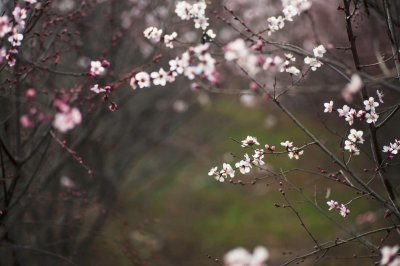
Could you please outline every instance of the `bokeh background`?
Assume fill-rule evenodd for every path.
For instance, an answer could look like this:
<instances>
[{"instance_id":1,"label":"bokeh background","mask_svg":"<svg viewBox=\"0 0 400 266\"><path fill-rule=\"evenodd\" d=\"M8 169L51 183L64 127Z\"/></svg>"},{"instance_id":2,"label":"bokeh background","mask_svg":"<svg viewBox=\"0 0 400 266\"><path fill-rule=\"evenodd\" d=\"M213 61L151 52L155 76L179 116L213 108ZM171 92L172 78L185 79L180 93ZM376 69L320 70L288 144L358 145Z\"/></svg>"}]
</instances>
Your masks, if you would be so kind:
<instances>
[{"instance_id":1,"label":"bokeh background","mask_svg":"<svg viewBox=\"0 0 400 266\"><path fill-rule=\"evenodd\" d=\"M54 254L59 254L81 265L191 265L195 266L220 264L223 254L234 247L241 246L251 249L259 244L268 247L273 266L314 247L312 242L290 209L274 207L283 202L279 189L279 178L263 178L264 173L256 171L242 180L244 184L220 183L207 175L210 168L223 162L234 163L244 152L237 142L249 135L256 136L261 143L276 145L289 139L300 146L310 141L269 100L251 93L248 80L232 65L220 64L222 94L206 88L193 90L189 81L182 77L169 86L133 91L127 82L113 92L113 99L118 105L118 110L112 113L100 98L78 103L84 115L82 125L67 134L59 136L83 159L82 165L57 145L51 145L38 175L21 204L22 208L6 223L17 245L29 247L10 254L6 246L1 247L6 265L16 255L21 265L69 265ZM201 33L193 31L192 24L180 21L173 13L176 1L112 0L92 1L52 0L49 16L64 17L75 12L85 12L85 16L49 26L54 33L65 29L79 33L58 44L57 49L74 47L61 60L59 68L70 71L84 71L89 60L104 55L112 64L104 84L138 69L152 70L166 64L189 46L200 42ZM357 200L352 206L352 213L346 221L336 214L325 217L306 200L317 201L326 210L327 192L338 200L349 200L354 193L333 182L328 182L313 174L295 171L287 175L288 180L303 192L288 189L287 193L307 226L322 242L345 236L330 219L354 230L367 230L382 221L383 211L369 202ZM309 75L302 84L289 92L283 100L293 113L325 143L340 155L340 137L345 134L345 124L335 116L323 114L323 103L331 99L342 104L340 92L347 82L328 67L317 73ZM315 0L312 8L274 38L310 50L318 43L340 47L348 46L343 14L337 10L340 1ZM210 20L220 45L238 37L238 33L221 21L217 16L233 19L223 9L224 4L233 9L256 30L265 29L265 18L277 14L281 1L253 0L232 0L228 1L209 1ZM378 4L369 16L362 9L355 22L361 59L368 64L377 60L372 45L383 55L391 53L380 17ZM300 160L271 156L266 159L269 169L279 172L297 168L315 171L333 171L337 169L327 157L311 146ZM57 93L71 89L88 90L90 85L75 78L39 70L22 86L39 88L44 91L57 87ZM142 32L151 25L179 33L183 40L173 51L145 39ZM353 246L330 252L320 265L360 265L370 263L371 259L348 260L348 256L365 252L362 247ZM27 37L24 55L34 60L40 50L34 37ZM327 55L344 63L352 64L349 51L334 49ZM4 114L11 110L7 90L3 88L0 108ZM387 142L400 130L392 124L380 135ZM371 158L364 156L353 163L358 169L371 168ZM389 106L396 103L396 94L387 91L385 103ZM43 136L39 130L33 134L26 132L25 137L35 140ZM383 70L378 66L365 70L378 76ZM282 76L278 80L278 86L284 88L290 81ZM49 106L48 95L43 94L41 105ZM274 84L273 76L265 75L266 84ZM93 170L94 176L89 176L83 164ZM362 217L367 212L376 218L370 220ZM26 171L34 169L38 161L34 160ZM270 46L269 53L283 53ZM312 265L312 259L303 265ZM371 89L380 88L372 83Z\"/></svg>"}]
</instances>

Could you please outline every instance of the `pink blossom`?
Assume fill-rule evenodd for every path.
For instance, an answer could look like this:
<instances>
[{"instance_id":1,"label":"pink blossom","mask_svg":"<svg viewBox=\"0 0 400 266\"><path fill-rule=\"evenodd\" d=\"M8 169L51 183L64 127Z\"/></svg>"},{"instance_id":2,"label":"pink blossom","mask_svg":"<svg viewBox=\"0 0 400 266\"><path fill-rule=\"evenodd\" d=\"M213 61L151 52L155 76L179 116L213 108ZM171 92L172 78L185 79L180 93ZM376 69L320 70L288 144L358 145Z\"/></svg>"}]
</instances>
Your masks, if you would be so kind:
<instances>
[{"instance_id":1,"label":"pink blossom","mask_svg":"<svg viewBox=\"0 0 400 266\"><path fill-rule=\"evenodd\" d=\"M72 129L81 123L82 119L82 116L79 110L79 109L75 108L69 108L69 110L65 112L60 112L55 115L53 122L53 126L59 131L63 133L64 133Z\"/></svg>"}]
</instances>

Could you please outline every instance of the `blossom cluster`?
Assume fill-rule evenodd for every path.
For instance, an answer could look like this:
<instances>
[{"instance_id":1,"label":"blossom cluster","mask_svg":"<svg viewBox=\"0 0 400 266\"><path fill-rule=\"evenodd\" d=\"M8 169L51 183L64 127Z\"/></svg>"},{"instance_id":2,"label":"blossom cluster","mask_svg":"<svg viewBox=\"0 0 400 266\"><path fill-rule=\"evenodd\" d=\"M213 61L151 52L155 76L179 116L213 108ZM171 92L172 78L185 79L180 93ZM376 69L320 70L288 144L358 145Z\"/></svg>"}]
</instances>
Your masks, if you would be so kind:
<instances>
[{"instance_id":1,"label":"blossom cluster","mask_svg":"<svg viewBox=\"0 0 400 266\"><path fill-rule=\"evenodd\" d=\"M378 120L379 116L376 109L383 101L383 92L377 91L378 102L374 97L370 97L363 101L364 109L358 110L354 109L347 105L343 105L343 107L337 109L339 117L344 117L345 120L350 126L354 124L355 118L359 118L362 121L364 121L369 124L375 124ZM364 141L363 137L363 132L355 129L351 129L350 133L345 141L344 145L344 149L348 151L354 155L359 155L360 151L356 144L362 144ZM352 97L352 95L360 90L362 86L362 82L357 74L353 75L350 83L344 89L346 97ZM383 147L383 152L390 153L390 157L391 156L395 155L399 149L399 144L396 139L395 142ZM331 113L335 110L333 101L331 101L324 103L324 113Z\"/></svg>"},{"instance_id":2,"label":"blossom cluster","mask_svg":"<svg viewBox=\"0 0 400 266\"><path fill-rule=\"evenodd\" d=\"M285 24L285 20L286 21L292 22L294 17L301 14L303 11L308 10L311 6L311 1L307 0L285 0L283 1L282 2L283 8L282 13L283 11L283 17L282 15L269 17L267 20L268 24L268 35L272 35L271 34L284 28Z\"/></svg>"},{"instance_id":3,"label":"blossom cluster","mask_svg":"<svg viewBox=\"0 0 400 266\"><path fill-rule=\"evenodd\" d=\"M29 8L34 4L36 4L36 0L24 0L26 7L21 7L18 3L12 12L12 19L7 14L0 16L0 38L6 38L10 46L3 46L0 50L0 64L5 58L9 66L12 67L16 64L16 59L18 52L18 47L22 45L22 42L24 38L23 33L26 25L27 13Z\"/></svg>"},{"instance_id":4,"label":"blossom cluster","mask_svg":"<svg viewBox=\"0 0 400 266\"><path fill-rule=\"evenodd\" d=\"M334 210L338 211L342 217L345 217L349 215L350 214L350 210L343 204L338 203L337 201L331 200L327 202L327 204L329 207L329 211Z\"/></svg>"},{"instance_id":5,"label":"blossom cluster","mask_svg":"<svg viewBox=\"0 0 400 266\"><path fill-rule=\"evenodd\" d=\"M224 265L227 266L266 266L269 258L269 253L268 251L265 247L259 246L254 249L253 253L251 253L245 249L240 247L234 249L226 253L224 257Z\"/></svg>"},{"instance_id":6,"label":"blossom cluster","mask_svg":"<svg viewBox=\"0 0 400 266\"><path fill-rule=\"evenodd\" d=\"M188 20L193 19L194 25L196 29L197 29L201 28L204 32L206 30L209 25L208 19L209 21L209 19L206 15L205 11L207 6L205 2L206 1L201 1L191 4L185 1L181 1L177 3L176 7L175 12L180 19L184 20Z\"/></svg>"},{"instance_id":7,"label":"blossom cluster","mask_svg":"<svg viewBox=\"0 0 400 266\"><path fill-rule=\"evenodd\" d=\"M192 81L197 76L206 79L215 84L218 80L218 76L215 65L216 61L209 52L209 42L195 46L189 47L186 51L176 58L169 61L169 70L165 70L161 67L158 71L154 71L150 73L143 71L138 72L131 78L130 83L131 87L135 90L138 88L149 88L151 84L164 86L168 83L174 82L177 76L182 74ZM211 41L217 35L211 30L206 28L209 26L208 19L205 15L205 11L207 6L205 2L201 1L191 4L185 1L179 1L176 6L175 13L183 20L188 20L193 19L195 24L195 28L201 28ZM155 27L149 27L144 32L144 36L157 42L162 40L168 48L174 48L174 41L178 38L178 33L174 32L172 34L163 36L163 30Z\"/></svg>"},{"instance_id":8,"label":"blossom cluster","mask_svg":"<svg viewBox=\"0 0 400 266\"><path fill-rule=\"evenodd\" d=\"M168 72L161 68L157 71L151 72L150 74L144 71L136 73L134 77L131 77L130 84L133 89L150 87L152 82L155 85L165 86L168 83L174 82L178 75L182 74L192 81L197 76L204 77L214 84L217 80L217 74L215 65L216 61L208 51L209 47L209 43L206 43L191 47L180 56L182 57L178 57L169 61L170 66Z\"/></svg>"},{"instance_id":9,"label":"blossom cluster","mask_svg":"<svg viewBox=\"0 0 400 266\"><path fill-rule=\"evenodd\" d=\"M239 170L241 174L246 174L250 173L253 166L259 167L265 165L264 158L267 153L264 149L260 149L253 147L260 145L256 137L248 136L243 140L241 142L241 146L244 148L251 148L254 152L250 157L246 152L243 159L235 163L235 169L229 163L223 163L222 169L218 171L218 167L214 167L210 169L208 175L213 177L220 182L224 182L227 177L234 178L236 170ZM305 152L300 148L294 147L292 142L286 141L281 143L282 146L286 148L286 152L290 159L298 159ZM266 143L265 147L268 152L274 153L276 149L275 146L271 146Z\"/></svg>"},{"instance_id":10,"label":"blossom cluster","mask_svg":"<svg viewBox=\"0 0 400 266\"><path fill-rule=\"evenodd\" d=\"M162 37L163 30L152 26L145 29L145 30L143 33L146 38L153 41L158 42L162 40L164 41L165 46L172 49L173 47L174 49L174 41L177 39L178 35L175 31L171 34L166 34L163 36Z\"/></svg>"},{"instance_id":11,"label":"blossom cluster","mask_svg":"<svg viewBox=\"0 0 400 266\"><path fill-rule=\"evenodd\" d=\"M100 76L105 74L106 72L106 70L110 65L109 61L105 60L101 61L96 60L98 61L91 61L90 64L90 70L89 74L94 77L96 76Z\"/></svg>"},{"instance_id":12,"label":"blossom cluster","mask_svg":"<svg viewBox=\"0 0 400 266\"><path fill-rule=\"evenodd\" d=\"M393 143L389 143L389 146L383 146L383 152L388 153L390 158L394 158L392 157L397 154L400 149L400 141L396 139L395 140Z\"/></svg>"},{"instance_id":13,"label":"blossom cluster","mask_svg":"<svg viewBox=\"0 0 400 266\"><path fill-rule=\"evenodd\" d=\"M263 45L262 41L259 41L251 47L248 47L243 39L237 39L227 44L224 48L224 56L227 61L235 61L251 75L255 75L262 70L273 72L285 72L295 76L298 76L301 72L297 67L292 64L297 60L292 53L285 53L284 57L277 55L273 56L263 57L262 55L256 54L252 51L257 51L262 49ZM305 64L310 66L313 71L322 66L322 63L316 58L322 58L327 49L322 45L320 45L313 49L315 57L306 57L304 60Z\"/></svg>"},{"instance_id":14,"label":"blossom cluster","mask_svg":"<svg viewBox=\"0 0 400 266\"><path fill-rule=\"evenodd\" d=\"M304 58L305 65L306 64L310 66L312 71L316 71L319 67L321 67L323 63L319 60L318 59L323 57L326 52L326 48L322 45L316 46L313 50L314 57L310 57L308 56Z\"/></svg>"},{"instance_id":15,"label":"blossom cluster","mask_svg":"<svg viewBox=\"0 0 400 266\"><path fill-rule=\"evenodd\" d=\"M363 131L358 131L355 129L351 129L347 139L344 144L344 149L348 151L354 155L359 155L360 153L360 151L356 144L363 144L364 142L363 135Z\"/></svg>"},{"instance_id":16,"label":"blossom cluster","mask_svg":"<svg viewBox=\"0 0 400 266\"><path fill-rule=\"evenodd\" d=\"M255 75L262 70L273 72L286 72L296 76L300 74L300 70L296 67L291 64L297 60L292 54L288 53L284 54L284 57L278 56L279 55L274 56L264 57L253 52L255 50L261 50L263 45L262 43L257 43L250 47L247 46L244 40L239 38L227 44L224 48L224 56L227 61L235 61L242 67L251 75Z\"/></svg>"},{"instance_id":17,"label":"blossom cluster","mask_svg":"<svg viewBox=\"0 0 400 266\"><path fill-rule=\"evenodd\" d=\"M194 23L194 27L197 29L202 29L207 38L208 41L213 40L216 36L212 29L207 29L209 25L209 19L206 15L206 10L207 6L205 2L201 1L191 4L185 1L181 1L176 4L175 12L180 19L184 20L188 20L193 19ZM163 30L153 26L152 26L145 29L143 33L146 38L155 42L163 41L167 48L174 48L174 43L177 39L179 33L175 32L169 34L163 34Z\"/></svg>"},{"instance_id":18,"label":"blossom cluster","mask_svg":"<svg viewBox=\"0 0 400 266\"><path fill-rule=\"evenodd\" d=\"M56 99L53 104L54 106L58 111L54 116L53 125L54 128L63 133L64 133L72 129L81 123L82 119L82 117L81 113L78 108L74 107L70 107L68 104L61 100Z\"/></svg>"},{"instance_id":19,"label":"blossom cluster","mask_svg":"<svg viewBox=\"0 0 400 266\"><path fill-rule=\"evenodd\" d=\"M354 124L354 120L357 116L361 121L365 120L369 124L373 123L374 124L376 123L379 117L376 111L376 107L380 106L379 102L375 101L375 97L370 97L363 101L364 106L364 110L357 111L356 109L352 108L345 104L342 108L337 109L339 117L344 117L350 126ZM333 105L333 100L328 103L324 103L324 108L325 106L324 112L330 113L334 110ZM382 92L377 91L380 103L382 101Z\"/></svg>"},{"instance_id":20,"label":"blossom cluster","mask_svg":"<svg viewBox=\"0 0 400 266\"><path fill-rule=\"evenodd\" d=\"M299 148L293 146L293 142L287 141L283 142L281 142L281 146L285 147L288 153L288 155L290 159L294 158L298 160L301 154L302 155L304 152L305 151Z\"/></svg>"}]
</instances>

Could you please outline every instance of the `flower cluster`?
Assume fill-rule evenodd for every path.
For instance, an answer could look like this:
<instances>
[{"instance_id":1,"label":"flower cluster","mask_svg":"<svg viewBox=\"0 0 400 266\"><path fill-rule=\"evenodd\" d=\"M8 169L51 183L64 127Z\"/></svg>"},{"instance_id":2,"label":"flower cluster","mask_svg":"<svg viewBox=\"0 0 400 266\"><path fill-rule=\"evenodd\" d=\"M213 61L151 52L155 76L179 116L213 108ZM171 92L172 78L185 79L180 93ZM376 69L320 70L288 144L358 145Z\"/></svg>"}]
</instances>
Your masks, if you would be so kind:
<instances>
[{"instance_id":1,"label":"flower cluster","mask_svg":"<svg viewBox=\"0 0 400 266\"><path fill-rule=\"evenodd\" d=\"M169 61L170 68L167 72L162 68L149 74L149 73L143 71L139 72L130 80L130 84L133 89L150 87L152 82L155 85L165 86L168 83L174 82L177 76L182 74L192 81L197 76L204 77L214 84L217 80L217 75L215 65L215 60L207 50L210 48L208 43L192 47L191 47L179 57Z\"/></svg>"},{"instance_id":2,"label":"flower cluster","mask_svg":"<svg viewBox=\"0 0 400 266\"><path fill-rule=\"evenodd\" d=\"M329 211L334 210L339 211L339 212L342 217L346 217L350 214L350 210L343 204L339 204L337 201L331 200L327 202L327 204L329 207Z\"/></svg>"},{"instance_id":3,"label":"flower cluster","mask_svg":"<svg viewBox=\"0 0 400 266\"><path fill-rule=\"evenodd\" d=\"M32 4L36 4L36 0L25 0L26 8L22 7L18 4L17 4L12 12L12 19L7 15L0 16L0 38L5 38L6 36L10 47L5 46L0 49L0 64L5 58L9 66L12 67L15 65L18 52L18 47L22 45L22 42L24 38L23 33L26 25L27 13Z\"/></svg>"},{"instance_id":4,"label":"flower cluster","mask_svg":"<svg viewBox=\"0 0 400 266\"><path fill-rule=\"evenodd\" d=\"M206 30L209 25L208 21L209 19L210 18L206 17L205 12L207 6L205 2L206 1L200 1L196 3L192 4L189 3L185 1L179 1L176 6L175 13L183 20L188 20L193 19L194 25L196 29L197 29L201 28L204 32Z\"/></svg>"},{"instance_id":5,"label":"flower cluster","mask_svg":"<svg viewBox=\"0 0 400 266\"><path fill-rule=\"evenodd\" d=\"M289 73L293 75L298 75L301 71L294 66L290 65L292 61L295 62L296 58L290 53L285 54L285 59L279 56L267 57L265 58L260 55L254 54L252 50L259 50L262 48L262 44L257 44L257 43L250 48L248 47L243 39L237 39L229 43L224 47L224 56L227 61L235 61L242 67L250 74L255 75L261 71L261 69L272 72L277 72L277 71Z\"/></svg>"},{"instance_id":6,"label":"flower cluster","mask_svg":"<svg viewBox=\"0 0 400 266\"><path fill-rule=\"evenodd\" d=\"M227 44L224 48L224 56L227 61L235 61L242 67L251 75L256 75L260 71L260 67L263 61L262 57L254 54L252 52L247 46L243 39L237 39Z\"/></svg>"},{"instance_id":7,"label":"flower cluster","mask_svg":"<svg viewBox=\"0 0 400 266\"><path fill-rule=\"evenodd\" d=\"M90 75L93 76L100 76L105 74L106 72L106 67L107 69L110 65L110 63L106 60L102 60L104 61L91 61L90 66Z\"/></svg>"},{"instance_id":8,"label":"flower cluster","mask_svg":"<svg viewBox=\"0 0 400 266\"><path fill-rule=\"evenodd\" d=\"M389 157L392 158L397 154L400 149L400 141L396 139L394 143L389 143L389 146L383 146L383 152L388 153L389 153Z\"/></svg>"},{"instance_id":9,"label":"flower cluster","mask_svg":"<svg viewBox=\"0 0 400 266\"><path fill-rule=\"evenodd\" d=\"M250 148L254 152L250 157L246 152L243 159L235 163L235 168L233 168L227 163L223 163L222 170L218 171L218 167L214 167L210 169L208 175L213 177L220 182L224 182L229 175L232 179L235 175L235 171L239 170L241 174L246 174L250 173L253 166L259 167L265 165L264 158L267 153L264 149L258 149L254 147L260 145L256 137L251 136L247 136L244 140L241 141L241 146L244 148ZM299 159L300 155L304 154L304 150L293 146L293 142L285 141L280 144L286 148L286 152L281 153L287 153L290 159ZM265 147L268 152L274 153L277 147L266 144Z\"/></svg>"},{"instance_id":10,"label":"flower cluster","mask_svg":"<svg viewBox=\"0 0 400 266\"><path fill-rule=\"evenodd\" d=\"M281 141L281 146L285 147L288 153L289 158L291 159L295 158L297 161L300 157L300 154L301 156L304 152L305 151L299 148L293 146L293 142L291 142L287 140L288 141L282 142Z\"/></svg>"},{"instance_id":11,"label":"flower cluster","mask_svg":"<svg viewBox=\"0 0 400 266\"><path fill-rule=\"evenodd\" d=\"M224 259L224 265L227 266L266 266L269 257L269 253L267 249L265 247L259 246L254 249L253 253L251 253L245 249L240 247L234 249L225 254Z\"/></svg>"},{"instance_id":12,"label":"flower cluster","mask_svg":"<svg viewBox=\"0 0 400 266\"><path fill-rule=\"evenodd\" d=\"M285 58L279 57L281 56L267 57L265 60L263 67L264 70L286 72L296 76L300 74L300 70L296 67L292 65L290 65L291 63L296 61L296 59L293 55L289 53L285 53Z\"/></svg>"},{"instance_id":13,"label":"flower cluster","mask_svg":"<svg viewBox=\"0 0 400 266\"><path fill-rule=\"evenodd\" d=\"M376 123L379 117L376 111L376 107L380 104L376 101L375 101L374 97L369 97L368 99L363 101L364 106L364 110L357 111L356 109L352 108L345 104L342 108L337 109L339 117L344 117L350 126L354 124L354 120L357 116L361 121L365 120L369 124L373 123L374 124ZM333 100L328 103L324 103L324 108L325 106L324 112L330 113L334 110L333 105ZM383 102L382 100L383 94L377 91L380 101Z\"/></svg>"},{"instance_id":14,"label":"flower cluster","mask_svg":"<svg viewBox=\"0 0 400 266\"><path fill-rule=\"evenodd\" d=\"M242 143L242 145L240 146L244 147L256 145L260 145L260 144L257 139L256 137L248 136L247 135L246 139L241 141Z\"/></svg>"},{"instance_id":15,"label":"flower cluster","mask_svg":"<svg viewBox=\"0 0 400 266\"><path fill-rule=\"evenodd\" d=\"M314 57L305 57L304 60L305 64L309 65L310 66L312 71L316 71L319 67L321 67L323 63L322 62L318 60L318 58L322 58L326 52L326 50L324 46L322 45L316 46L313 50Z\"/></svg>"},{"instance_id":16,"label":"flower cluster","mask_svg":"<svg viewBox=\"0 0 400 266\"><path fill-rule=\"evenodd\" d=\"M274 16L270 17L267 19L268 25L268 35L272 35L271 34L284 28L285 24L285 21L289 21L292 22L294 17L301 14L303 11L308 10L311 6L311 1L307 0L284 0L283 2L282 0L283 8L283 16Z\"/></svg>"},{"instance_id":17,"label":"flower cluster","mask_svg":"<svg viewBox=\"0 0 400 266\"><path fill-rule=\"evenodd\" d=\"M344 147L345 150L347 150L354 155L359 155L360 153L360 151L356 144L360 144L364 143L363 135L363 131L358 131L354 129L351 129L347 140L345 140Z\"/></svg>"},{"instance_id":18,"label":"flower cluster","mask_svg":"<svg viewBox=\"0 0 400 266\"><path fill-rule=\"evenodd\" d=\"M400 266L400 257L398 256L398 252L400 248L397 244L396 246L390 247L389 246L385 246L380 249L381 255L380 265L385 266Z\"/></svg>"},{"instance_id":19,"label":"flower cluster","mask_svg":"<svg viewBox=\"0 0 400 266\"><path fill-rule=\"evenodd\" d=\"M171 49L174 48L174 41L177 39L178 35L175 31L171 34L170 35L166 34L163 36L162 37L163 30L152 26L147 28L146 28L143 33L145 37L146 38L155 42L159 42L162 40L163 40L166 47Z\"/></svg>"},{"instance_id":20,"label":"flower cluster","mask_svg":"<svg viewBox=\"0 0 400 266\"><path fill-rule=\"evenodd\" d=\"M109 86L103 87L105 88L98 86L100 85L96 84L90 88L90 92L91 91L97 94L101 93L105 93L111 89Z\"/></svg>"},{"instance_id":21,"label":"flower cluster","mask_svg":"<svg viewBox=\"0 0 400 266\"><path fill-rule=\"evenodd\" d=\"M56 99L53 104L58 111L54 117L53 123L53 127L57 129L59 131L63 133L64 133L72 129L81 123L82 119L82 117L81 113L78 108L74 107L71 107L63 101L61 100Z\"/></svg>"}]
</instances>

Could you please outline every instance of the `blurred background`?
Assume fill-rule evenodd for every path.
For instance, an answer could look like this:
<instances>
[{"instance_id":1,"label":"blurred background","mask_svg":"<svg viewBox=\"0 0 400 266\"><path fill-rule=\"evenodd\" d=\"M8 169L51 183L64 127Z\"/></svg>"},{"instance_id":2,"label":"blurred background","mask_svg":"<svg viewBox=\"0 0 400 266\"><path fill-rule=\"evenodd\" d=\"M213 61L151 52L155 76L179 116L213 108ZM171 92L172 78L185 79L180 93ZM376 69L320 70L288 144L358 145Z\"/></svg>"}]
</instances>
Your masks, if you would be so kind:
<instances>
[{"instance_id":1,"label":"blurred background","mask_svg":"<svg viewBox=\"0 0 400 266\"><path fill-rule=\"evenodd\" d=\"M251 92L249 81L232 65L221 63L219 91L206 88L195 89L183 76L168 86L132 91L128 79L131 74L140 70L151 71L167 65L169 60L178 56L189 46L200 43L202 33L194 31L191 23L182 22L174 14L176 1L114 0L89 1L55 0L44 2L36 23L25 37L20 63L39 62L51 69L84 73L91 59L106 58L111 64L106 77L96 81L103 86L118 80L111 97L119 109L111 113L104 98L91 95L89 88L94 84L85 77L75 77L37 68L19 85L22 92L34 87L38 93L37 102L23 100L22 112L28 112L33 105L40 110L52 110L51 101L60 95L66 95L83 113L83 124L65 134L56 134L73 152L68 152L53 140L47 143L46 124L22 131L25 152L36 151L32 160L23 167L21 182L16 189L21 198L15 209L2 223L9 240L0 246L1 265L96 265L213 265L220 262L225 252L239 245L251 249L258 245L265 245L270 251L272 265L277 265L312 248L314 244L292 211L274 206L284 202L279 190L280 178L263 178L264 173L255 171L244 179L242 184L217 181L207 175L210 168L225 162L233 163L245 153L237 142L249 135L257 137L260 143L279 146L280 142L290 140L299 146L310 142L305 135L266 98ZM357 195L336 183L304 171L293 171L286 176L300 191L287 187L287 194L309 229L323 242L347 236L332 220L356 231L372 229L375 224L383 224L383 210L368 201L354 201L350 218L345 220L331 212L327 218L307 201L315 201L325 210L328 197L346 201ZM300 85L289 91L282 100L290 110L329 147L341 156L340 145L347 126L336 116L323 114L323 103L332 99L339 104L344 104L339 93L347 81L327 67L316 74L310 73ZM295 44L309 51L318 44L335 47L348 47L343 14L336 9L342 1L315 1L312 7L282 32L274 35L273 39ZM233 0L229 1L209 1L210 23L217 35L216 47L237 38L239 34L219 18L233 19L223 9L224 4L234 10L255 30L265 29L265 18L279 13L280 1L256 1ZM361 59L365 64L381 59L376 55L387 56L391 51L380 15L381 7L371 0L369 15L361 8L355 22ZM271 156L266 158L268 168L277 172L293 169L302 169L316 172L337 170L330 159L311 146L300 160L290 160L286 157ZM13 114L15 98L12 94L14 72L3 70L0 104L3 141L12 148L14 144ZM347 256L366 253L364 247L352 246L329 253L320 265L360 265L374 261L369 257L354 262ZM180 43L172 50L150 42L143 37L143 29L154 26L179 33ZM352 66L349 50L330 49L327 56ZM381 132L382 142L388 143L400 129L392 124ZM365 155L352 163L360 172L371 167L371 158ZM385 69L378 65L365 70L372 75L390 74L390 61ZM42 58L47 43L50 51L62 55L56 66L53 58ZM385 105L390 106L397 103L395 93L385 90ZM278 73L278 87L285 88L291 80ZM275 82L273 75L265 74L265 82L269 87ZM2 166L13 177L12 164L6 160ZM284 55L274 47L267 47L267 53ZM2 10L9 10L12 1L2 1ZM214 56L222 60L221 51L216 49ZM368 84L373 92L380 85ZM370 239L377 242L383 234ZM304 265L310 265L315 261L309 260ZM387 241L396 241L396 235Z\"/></svg>"}]
</instances>

